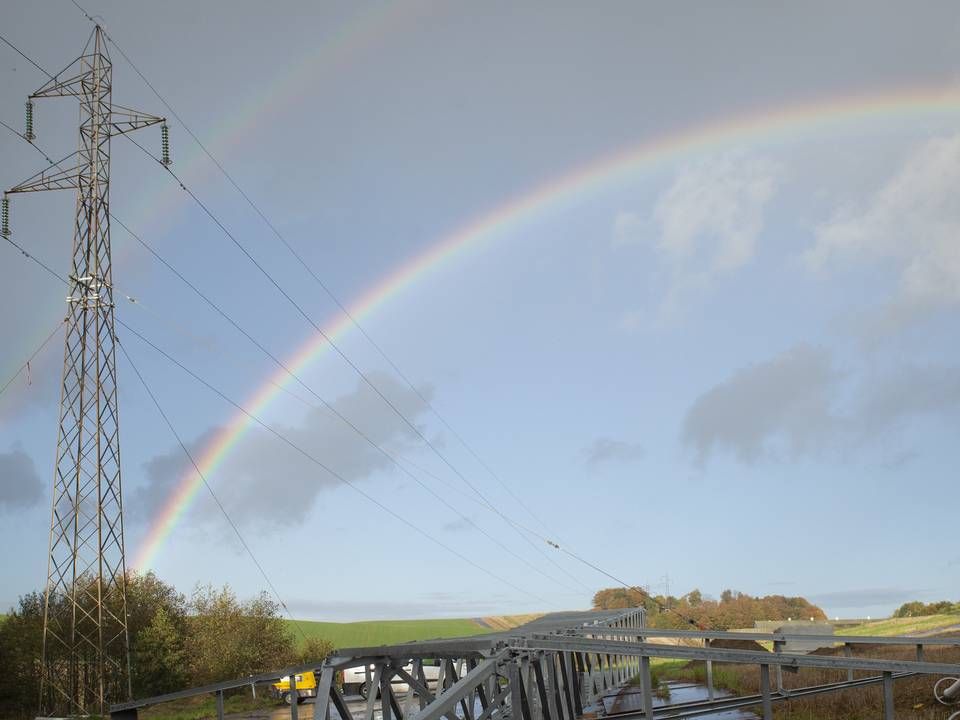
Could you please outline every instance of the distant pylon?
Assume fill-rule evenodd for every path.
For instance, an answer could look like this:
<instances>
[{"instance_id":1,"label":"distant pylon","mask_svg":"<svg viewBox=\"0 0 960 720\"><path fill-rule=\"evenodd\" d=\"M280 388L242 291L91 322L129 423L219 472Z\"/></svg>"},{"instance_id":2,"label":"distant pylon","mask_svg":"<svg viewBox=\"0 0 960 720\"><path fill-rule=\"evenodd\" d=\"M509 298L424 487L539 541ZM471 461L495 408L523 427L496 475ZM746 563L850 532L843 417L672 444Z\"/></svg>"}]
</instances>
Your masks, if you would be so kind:
<instances>
[{"instance_id":1,"label":"distant pylon","mask_svg":"<svg viewBox=\"0 0 960 720\"><path fill-rule=\"evenodd\" d=\"M34 100L53 97L78 97L81 115L79 152L11 189L6 194L76 188L77 197L71 262L57 450L54 472L41 665L41 714L65 716L106 714L110 703L129 698L131 692L121 480L109 208L110 137L164 122L160 118L112 104L112 68L102 29L97 26L80 57L28 97L26 139L34 139ZM4 232L8 231L5 202Z\"/></svg>"}]
</instances>

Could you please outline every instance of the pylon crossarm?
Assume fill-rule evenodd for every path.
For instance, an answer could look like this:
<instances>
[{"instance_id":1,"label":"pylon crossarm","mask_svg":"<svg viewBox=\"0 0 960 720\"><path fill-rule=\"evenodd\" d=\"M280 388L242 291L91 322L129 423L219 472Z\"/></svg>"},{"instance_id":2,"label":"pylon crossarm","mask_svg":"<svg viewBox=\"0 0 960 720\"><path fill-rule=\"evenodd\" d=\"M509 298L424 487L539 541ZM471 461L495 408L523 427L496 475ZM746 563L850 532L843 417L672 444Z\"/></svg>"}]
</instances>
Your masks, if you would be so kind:
<instances>
[{"instance_id":1,"label":"pylon crossarm","mask_svg":"<svg viewBox=\"0 0 960 720\"><path fill-rule=\"evenodd\" d=\"M120 135L132 132L147 127L165 122L165 118L154 116L146 113L122 106L114 104L111 110L110 117L111 135Z\"/></svg>"},{"instance_id":2,"label":"pylon crossarm","mask_svg":"<svg viewBox=\"0 0 960 720\"><path fill-rule=\"evenodd\" d=\"M9 194L23 193L50 190L75 189L79 188L79 180L82 169L87 166L74 160L80 155L79 151L73 153L54 165L45 169L14 187L6 191ZM75 161L70 166L63 167L68 161Z\"/></svg>"},{"instance_id":3,"label":"pylon crossarm","mask_svg":"<svg viewBox=\"0 0 960 720\"><path fill-rule=\"evenodd\" d=\"M57 97L83 97L84 93L83 82L89 75L91 71L92 56L85 55L77 59L69 66L53 77L46 83L28 97L34 99Z\"/></svg>"}]
</instances>

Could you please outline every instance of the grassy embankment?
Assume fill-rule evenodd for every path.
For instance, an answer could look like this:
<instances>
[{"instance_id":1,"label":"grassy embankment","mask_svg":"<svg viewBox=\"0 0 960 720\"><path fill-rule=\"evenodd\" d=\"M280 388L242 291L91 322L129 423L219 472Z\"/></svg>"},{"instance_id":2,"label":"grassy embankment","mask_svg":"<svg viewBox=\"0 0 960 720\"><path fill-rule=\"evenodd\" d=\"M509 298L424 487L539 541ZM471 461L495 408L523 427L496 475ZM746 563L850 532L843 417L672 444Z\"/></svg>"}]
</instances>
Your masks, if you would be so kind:
<instances>
[{"instance_id":1,"label":"grassy embankment","mask_svg":"<svg viewBox=\"0 0 960 720\"><path fill-rule=\"evenodd\" d=\"M864 636L869 635L888 636L920 634L941 632L954 627L960 627L960 614L941 614L929 616L910 618L892 618L869 622L851 628L840 630L837 634L842 634Z\"/></svg>"},{"instance_id":2,"label":"grassy embankment","mask_svg":"<svg viewBox=\"0 0 960 720\"><path fill-rule=\"evenodd\" d=\"M513 628L538 616L535 615L518 615L471 619L440 619L368 621L345 623L302 621L287 621L299 641L303 636L324 638L338 648L383 645L413 641L478 635Z\"/></svg>"},{"instance_id":3,"label":"grassy embankment","mask_svg":"<svg viewBox=\"0 0 960 720\"><path fill-rule=\"evenodd\" d=\"M328 640L337 648L372 646L392 644L421 640L471 636L511 629L538 617L538 615L511 615L472 619L440 619L368 621L345 623L302 621L287 621L298 641L305 637L318 637Z\"/></svg>"},{"instance_id":4,"label":"grassy embankment","mask_svg":"<svg viewBox=\"0 0 960 720\"><path fill-rule=\"evenodd\" d=\"M774 705L774 715L779 720L831 720L838 717L847 720L871 720L882 715L881 686L877 685L781 702ZM895 687L896 715L921 720L939 720L946 717L943 706L937 705L932 695L932 679L922 676L898 680ZM953 614L926 617L882 620L843 630L843 634L886 636L937 633L960 625L960 615ZM716 663L713 672L715 686L737 695L759 693L759 667ZM658 684L668 680L705 683L706 670L703 663L685 663L680 660L655 664L652 668L653 681ZM838 681L846 679L846 671L802 669L798 674L784 673L784 684L787 689ZM913 647L868 647L855 649L855 654L876 658L915 660ZM943 649L930 647L924 655L928 661L960 663L960 649ZM841 654L839 648L818 651L825 654Z\"/></svg>"}]
</instances>

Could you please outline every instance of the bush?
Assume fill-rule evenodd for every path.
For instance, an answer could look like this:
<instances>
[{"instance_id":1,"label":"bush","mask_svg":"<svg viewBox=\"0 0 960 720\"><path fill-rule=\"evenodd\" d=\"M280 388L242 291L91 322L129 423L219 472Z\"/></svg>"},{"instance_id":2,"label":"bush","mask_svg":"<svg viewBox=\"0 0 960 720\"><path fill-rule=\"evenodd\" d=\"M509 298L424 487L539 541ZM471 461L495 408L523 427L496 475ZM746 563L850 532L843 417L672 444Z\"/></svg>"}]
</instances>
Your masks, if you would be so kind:
<instances>
[{"instance_id":1,"label":"bush","mask_svg":"<svg viewBox=\"0 0 960 720\"><path fill-rule=\"evenodd\" d=\"M295 656L292 638L278 612L279 606L263 593L252 600L240 603L228 585L218 590L209 585L197 587L191 599L186 646L191 683L200 685L262 672L281 667Z\"/></svg>"},{"instance_id":2,"label":"bush","mask_svg":"<svg viewBox=\"0 0 960 720\"><path fill-rule=\"evenodd\" d=\"M801 597L788 597L777 595L758 597L728 589L723 591L720 601L704 599L700 590L694 590L680 598L659 595L652 597L635 590L622 588L611 588L596 592L593 602L595 609L612 609L645 606L647 613L647 624L652 627L669 628L688 628L693 624L713 629L724 629L750 627L758 620L786 620L790 618L812 618L818 621L826 621L826 615L820 608Z\"/></svg>"},{"instance_id":3,"label":"bush","mask_svg":"<svg viewBox=\"0 0 960 720\"><path fill-rule=\"evenodd\" d=\"M913 601L902 604L895 612L893 616L898 618L927 616L939 614L955 613L960 612L960 603L954 603L950 601L945 600L926 604L919 601Z\"/></svg>"}]
</instances>

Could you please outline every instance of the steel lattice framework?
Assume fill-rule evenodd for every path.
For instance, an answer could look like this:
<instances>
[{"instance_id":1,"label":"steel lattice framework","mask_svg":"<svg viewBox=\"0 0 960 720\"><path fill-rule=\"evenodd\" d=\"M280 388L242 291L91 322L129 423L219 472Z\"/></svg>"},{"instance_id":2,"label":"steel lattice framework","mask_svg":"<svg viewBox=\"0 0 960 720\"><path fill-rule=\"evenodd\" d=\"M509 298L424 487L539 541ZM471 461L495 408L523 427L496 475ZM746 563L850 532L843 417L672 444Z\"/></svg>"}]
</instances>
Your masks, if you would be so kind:
<instances>
[{"instance_id":1,"label":"steel lattice framework","mask_svg":"<svg viewBox=\"0 0 960 720\"><path fill-rule=\"evenodd\" d=\"M80 105L79 151L9 190L8 194L75 188L77 195L70 271L56 464L53 485L47 580L45 595L40 711L49 714L103 714L111 702L130 697L129 645L126 615L126 575L124 545L109 207L110 137L159 123L164 119L112 105L112 68L102 29L97 26L81 56L30 96L27 103L27 138L33 140L33 100L56 97L75 97Z\"/></svg>"},{"instance_id":2,"label":"steel lattice framework","mask_svg":"<svg viewBox=\"0 0 960 720\"><path fill-rule=\"evenodd\" d=\"M336 650L324 660L112 706L112 720L135 720L144 708L161 703L212 694L216 699L216 717L225 718L224 694L283 679L289 686L291 720L299 720L296 698L313 698L312 718L351 720L534 720L660 720L712 716L719 712L755 708L764 720L773 720L773 705L794 699L862 687L880 686L884 720L895 720L894 681L915 675L945 676L933 691L939 701L951 702L960 698L959 664L925 660L927 648L959 648L960 637L877 637L810 634L667 630L646 627L644 607L617 610L553 613L509 631L472 637ZM705 664L707 698L696 700L656 700L652 658L665 658ZM758 691L735 695L718 692L713 683L713 665L717 662L759 667ZM337 681L339 673L348 669L364 673L361 707L352 689ZM783 676L797 673L802 668L820 670L829 681L806 686L801 679L786 683ZM774 651L731 649L710 644L725 640L771 643ZM881 647L915 648L916 658L870 657ZM843 655L796 652L800 646L843 649ZM438 667L439 673L429 678L423 667L428 663ZM309 670L316 682L298 685ZM664 644L668 637L684 644Z\"/></svg>"}]
</instances>

